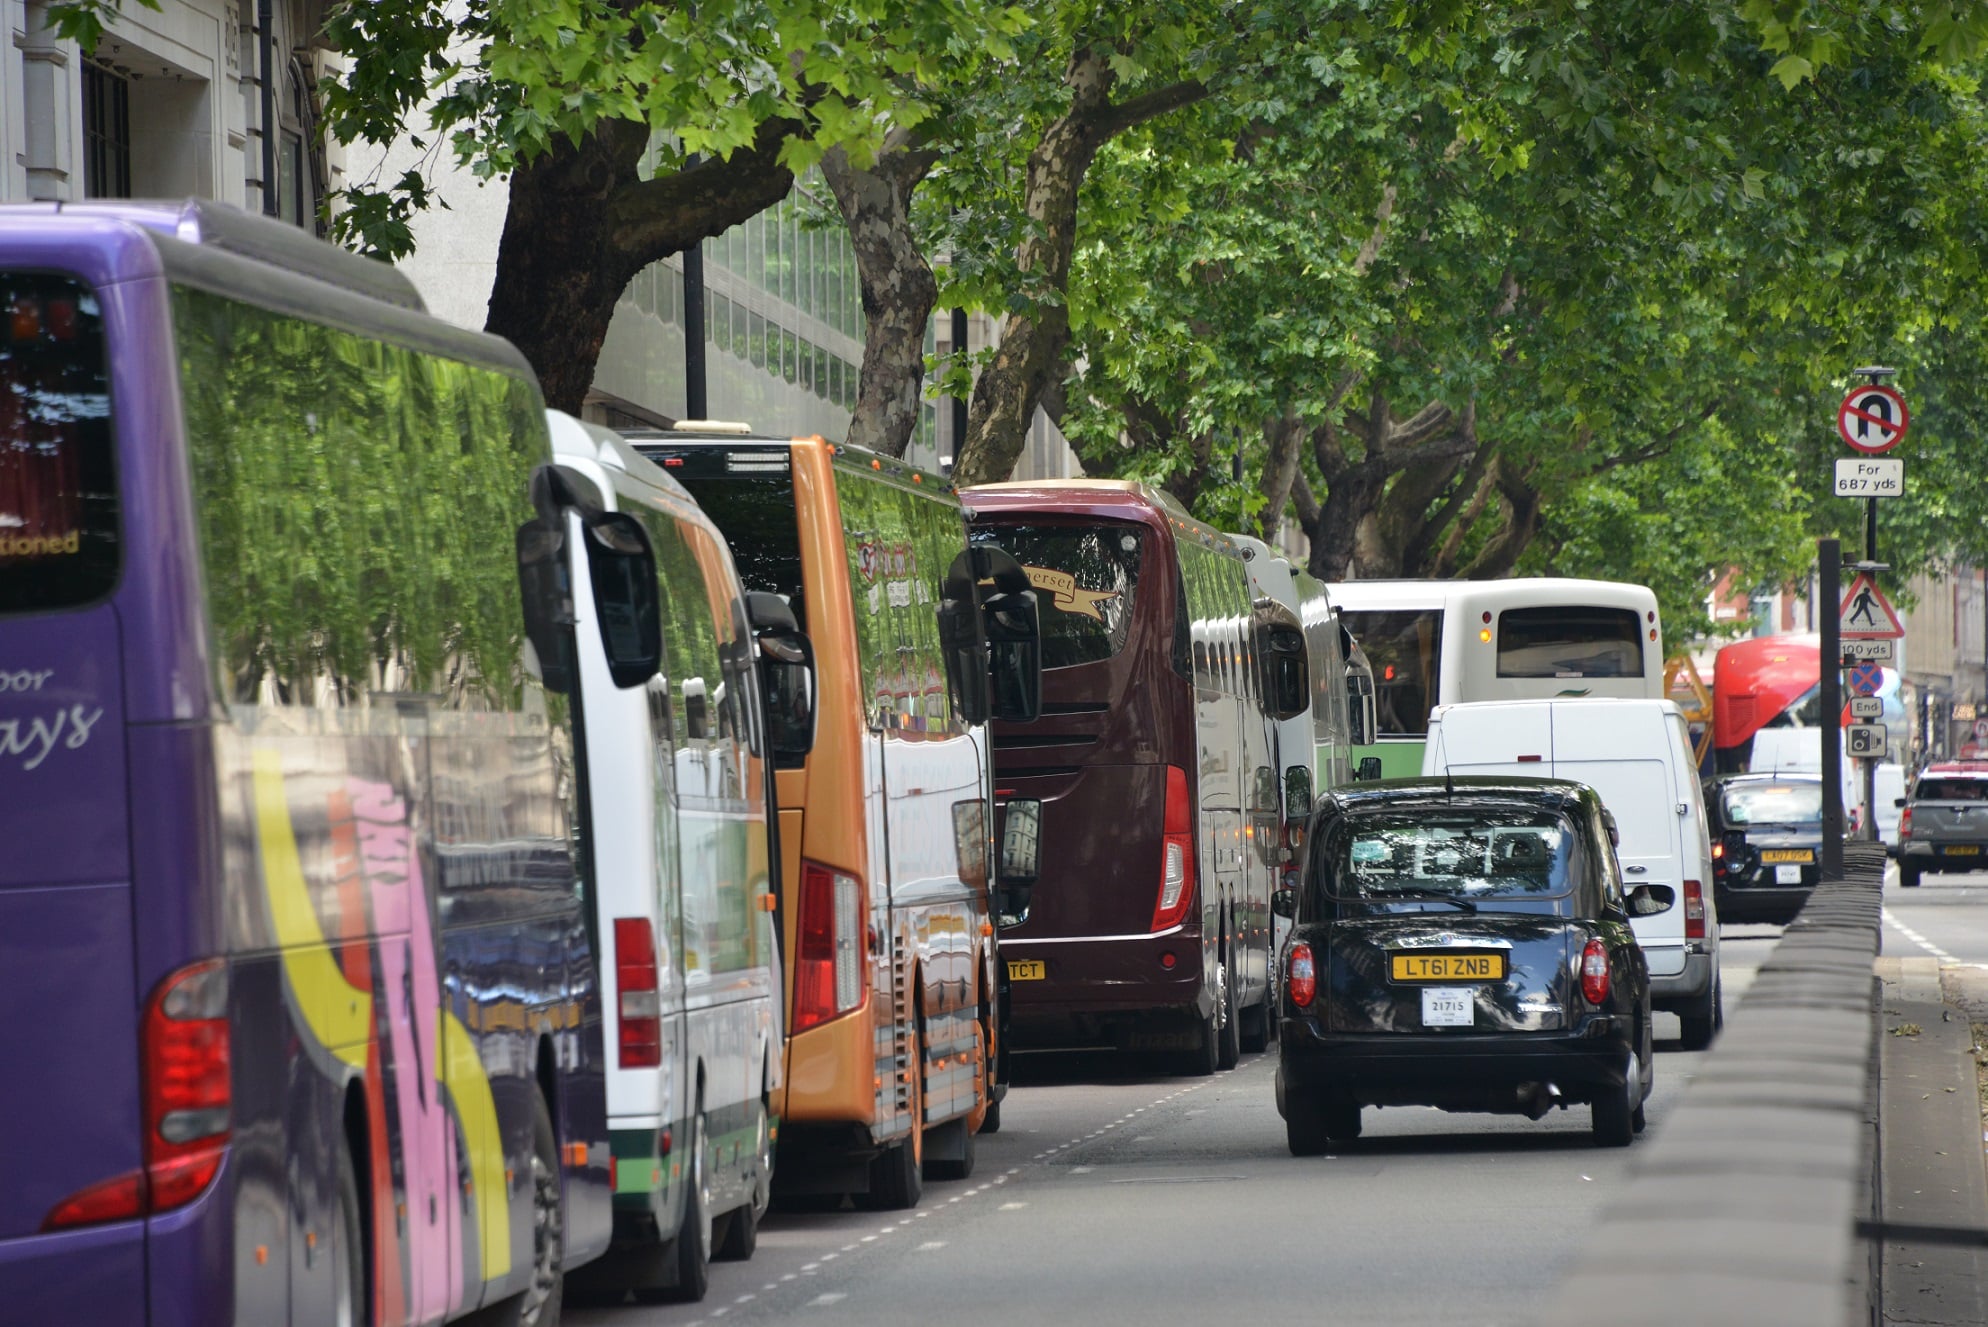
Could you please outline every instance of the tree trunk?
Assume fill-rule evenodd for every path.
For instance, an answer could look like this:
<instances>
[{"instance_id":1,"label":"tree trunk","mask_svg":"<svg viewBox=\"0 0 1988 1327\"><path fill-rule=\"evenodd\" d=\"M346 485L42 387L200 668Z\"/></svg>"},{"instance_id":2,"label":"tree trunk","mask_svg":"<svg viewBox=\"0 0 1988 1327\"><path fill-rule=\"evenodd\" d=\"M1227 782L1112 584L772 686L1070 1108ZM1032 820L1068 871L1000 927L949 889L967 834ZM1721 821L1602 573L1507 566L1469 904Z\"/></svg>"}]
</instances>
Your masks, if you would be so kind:
<instances>
[{"instance_id":1,"label":"tree trunk","mask_svg":"<svg viewBox=\"0 0 1988 1327\"><path fill-rule=\"evenodd\" d=\"M1051 375L1059 368L1070 334L1065 296L1077 227L1078 200L1084 177L1102 145L1119 132L1208 95L1206 86L1197 82L1176 83L1116 105L1109 100L1116 80L1106 48L1080 48L1073 54L1063 79L1071 94L1071 106L1047 127L1027 161L1023 202L1031 227L1017 254L1017 270L1042 292L1029 307L1003 319L996 355L977 380L971 402L968 435L955 462L954 481L962 486L1007 479L1025 448L1029 426Z\"/></svg>"},{"instance_id":2,"label":"tree trunk","mask_svg":"<svg viewBox=\"0 0 1988 1327\"><path fill-rule=\"evenodd\" d=\"M1261 538L1268 544L1274 544L1298 474L1305 432L1292 407L1287 406L1282 416L1266 425L1265 433L1268 455L1258 486L1266 501L1260 519Z\"/></svg>"},{"instance_id":3,"label":"tree trunk","mask_svg":"<svg viewBox=\"0 0 1988 1327\"><path fill-rule=\"evenodd\" d=\"M858 268L865 319L865 341L858 398L845 439L848 444L895 457L902 457L920 417L924 363L924 338L937 296L936 279L919 246L909 215L910 196L938 159L936 151L910 146L910 135L894 129L874 167L858 171L839 148L825 156L822 167L846 222Z\"/></svg>"},{"instance_id":4,"label":"tree trunk","mask_svg":"<svg viewBox=\"0 0 1988 1327\"><path fill-rule=\"evenodd\" d=\"M613 120L575 146L564 141L513 174L485 329L513 341L537 374L548 406L577 414L590 387L616 303L637 271L746 220L787 196L793 176L776 162L779 145L795 126L789 121L766 121L754 143L726 160L702 162L670 175L642 181L637 169L648 140L648 130L631 122Z\"/></svg>"}]
</instances>

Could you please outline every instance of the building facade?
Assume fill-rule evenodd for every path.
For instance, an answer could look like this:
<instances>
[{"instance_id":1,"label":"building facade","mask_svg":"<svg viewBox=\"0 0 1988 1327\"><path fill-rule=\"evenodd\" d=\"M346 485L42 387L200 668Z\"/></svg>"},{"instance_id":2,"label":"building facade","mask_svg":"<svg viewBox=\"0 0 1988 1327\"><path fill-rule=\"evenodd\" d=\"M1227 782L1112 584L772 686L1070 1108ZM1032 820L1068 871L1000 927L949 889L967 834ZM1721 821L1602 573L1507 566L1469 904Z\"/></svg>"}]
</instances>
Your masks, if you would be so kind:
<instances>
[{"instance_id":1,"label":"building facade","mask_svg":"<svg viewBox=\"0 0 1988 1327\"><path fill-rule=\"evenodd\" d=\"M316 37L322 23L323 0L160 0L156 11L130 2L111 18L100 46L88 56L48 26L48 0L0 0L7 41L0 48L0 201L66 201L111 197L209 197L313 227L321 202L343 184L336 153L326 151L315 119L313 91L332 57Z\"/></svg>"}]
</instances>

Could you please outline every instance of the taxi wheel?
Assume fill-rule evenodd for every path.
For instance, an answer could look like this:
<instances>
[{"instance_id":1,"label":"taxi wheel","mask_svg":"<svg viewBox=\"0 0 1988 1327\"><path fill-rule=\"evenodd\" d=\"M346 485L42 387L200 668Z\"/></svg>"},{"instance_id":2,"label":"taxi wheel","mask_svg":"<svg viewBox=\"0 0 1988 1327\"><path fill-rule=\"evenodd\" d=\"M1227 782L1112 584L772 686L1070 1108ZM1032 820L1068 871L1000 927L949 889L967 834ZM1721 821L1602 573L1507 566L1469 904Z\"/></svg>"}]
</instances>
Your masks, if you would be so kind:
<instances>
[{"instance_id":1,"label":"taxi wheel","mask_svg":"<svg viewBox=\"0 0 1988 1327\"><path fill-rule=\"evenodd\" d=\"M1284 1104L1288 1148L1293 1156L1303 1157L1323 1155L1329 1148L1332 1137L1326 1126L1325 1113L1316 1101L1287 1093Z\"/></svg>"},{"instance_id":2,"label":"taxi wheel","mask_svg":"<svg viewBox=\"0 0 1988 1327\"><path fill-rule=\"evenodd\" d=\"M1607 1147L1628 1146L1635 1134L1634 1115L1636 1110L1631 1105L1633 1089L1626 1072L1620 1085L1602 1089L1591 1104L1591 1127L1596 1145Z\"/></svg>"},{"instance_id":3,"label":"taxi wheel","mask_svg":"<svg viewBox=\"0 0 1988 1327\"><path fill-rule=\"evenodd\" d=\"M1359 1138L1362 1131L1361 1107L1354 1101L1345 1097L1326 1101L1320 1109L1320 1117L1329 1136L1336 1141L1348 1141Z\"/></svg>"}]
</instances>

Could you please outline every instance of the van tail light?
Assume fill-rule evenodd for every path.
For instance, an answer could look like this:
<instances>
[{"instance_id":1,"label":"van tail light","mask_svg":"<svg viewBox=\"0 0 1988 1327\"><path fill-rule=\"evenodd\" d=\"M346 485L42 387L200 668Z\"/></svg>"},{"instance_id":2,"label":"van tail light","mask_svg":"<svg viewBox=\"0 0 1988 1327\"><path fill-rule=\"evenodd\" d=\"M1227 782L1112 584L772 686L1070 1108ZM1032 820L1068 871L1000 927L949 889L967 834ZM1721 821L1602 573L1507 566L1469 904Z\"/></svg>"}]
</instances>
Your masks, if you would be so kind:
<instances>
[{"instance_id":1,"label":"van tail light","mask_svg":"<svg viewBox=\"0 0 1988 1327\"><path fill-rule=\"evenodd\" d=\"M1901 810L1897 833L1900 838L1911 837L1913 814L1913 808L1909 805Z\"/></svg>"},{"instance_id":2,"label":"van tail light","mask_svg":"<svg viewBox=\"0 0 1988 1327\"><path fill-rule=\"evenodd\" d=\"M794 982L794 1030L808 1029L850 1012L863 1003L863 950L862 885L856 876L812 862L803 861L798 916L798 940Z\"/></svg>"},{"instance_id":3,"label":"van tail light","mask_svg":"<svg viewBox=\"0 0 1988 1327\"><path fill-rule=\"evenodd\" d=\"M1168 765L1162 841L1162 875L1150 930L1160 931L1181 923L1194 905L1194 878L1192 820L1185 769Z\"/></svg>"},{"instance_id":4,"label":"van tail light","mask_svg":"<svg viewBox=\"0 0 1988 1327\"><path fill-rule=\"evenodd\" d=\"M58 1203L43 1221L43 1230L63 1229L169 1211L194 1201L210 1186L226 1154L231 1134L232 1110L231 1037L228 1014L229 979L226 963L215 958L181 968L159 984L147 1005L142 1031L144 1169L95 1183Z\"/></svg>"},{"instance_id":5,"label":"van tail light","mask_svg":"<svg viewBox=\"0 0 1988 1327\"><path fill-rule=\"evenodd\" d=\"M1581 962L1581 987L1583 995L1590 1004L1600 1006L1606 1003L1610 989L1610 971L1608 955L1604 943L1598 938L1588 940L1583 952Z\"/></svg>"},{"instance_id":6,"label":"van tail light","mask_svg":"<svg viewBox=\"0 0 1988 1327\"><path fill-rule=\"evenodd\" d=\"M659 1067L661 1063L660 997L654 928L646 917L622 917L614 920L614 939L618 1000L619 1067L626 1069Z\"/></svg>"},{"instance_id":7,"label":"van tail light","mask_svg":"<svg viewBox=\"0 0 1988 1327\"><path fill-rule=\"evenodd\" d=\"M1706 912L1702 884L1695 880L1684 880L1683 884L1684 902L1685 935L1687 939L1702 939L1706 937Z\"/></svg>"},{"instance_id":8,"label":"van tail light","mask_svg":"<svg viewBox=\"0 0 1988 1327\"><path fill-rule=\"evenodd\" d=\"M1291 947L1287 954L1286 989L1294 1005L1301 1009L1308 1009L1315 999L1317 986L1315 963L1312 951L1308 943L1300 942Z\"/></svg>"}]
</instances>

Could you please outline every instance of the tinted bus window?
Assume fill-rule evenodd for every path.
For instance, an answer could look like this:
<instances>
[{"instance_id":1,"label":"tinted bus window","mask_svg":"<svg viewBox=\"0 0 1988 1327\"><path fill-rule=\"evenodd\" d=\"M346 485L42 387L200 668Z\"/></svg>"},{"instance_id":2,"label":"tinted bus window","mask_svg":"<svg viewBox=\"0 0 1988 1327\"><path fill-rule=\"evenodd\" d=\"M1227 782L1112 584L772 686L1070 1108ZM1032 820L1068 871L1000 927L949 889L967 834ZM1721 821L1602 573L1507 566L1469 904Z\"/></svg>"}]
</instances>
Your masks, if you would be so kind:
<instances>
[{"instance_id":1,"label":"tinted bus window","mask_svg":"<svg viewBox=\"0 0 1988 1327\"><path fill-rule=\"evenodd\" d=\"M77 281L54 274L0 272L0 612L47 610L89 603L108 593L117 575L119 546L110 399L100 310L93 292Z\"/></svg>"},{"instance_id":2,"label":"tinted bus window","mask_svg":"<svg viewBox=\"0 0 1988 1327\"><path fill-rule=\"evenodd\" d=\"M174 289L174 309L194 497L222 695L234 703L261 703L266 683L282 704L336 707L368 692L426 695L450 710L517 705L524 679L513 540L544 431L536 391L524 380L185 288Z\"/></svg>"},{"instance_id":3,"label":"tinted bus window","mask_svg":"<svg viewBox=\"0 0 1988 1327\"><path fill-rule=\"evenodd\" d=\"M1638 614L1631 610L1571 606L1504 609L1498 616L1497 675L1502 678L1548 678L1561 679L1639 677L1643 672L1642 633Z\"/></svg>"},{"instance_id":4,"label":"tinted bus window","mask_svg":"<svg viewBox=\"0 0 1988 1327\"><path fill-rule=\"evenodd\" d=\"M1129 638L1145 544L1144 530L1126 522L1091 526L1003 524L976 530L975 541L997 543L1024 565L1041 598L1043 668L1052 669L1105 661L1120 652Z\"/></svg>"},{"instance_id":5,"label":"tinted bus window","mask_svg":"<svg viewBox=\"0 0 1988 1327\"><path fill-rule=\"evenodd\" d=\"M1366 654L1374 674L1379 735L1386 737L1426 736L1430 709L1442 701L1437 685L1442 633L1442 609L1387 611L1347 609L1342 614L1345 623Z\"/></svg>"},{"instance_id":6,"label":"tinted bus window","mask_svg":"<svg viewBox=\"0 0 1988 1327\"><path fill-rule=\"evenodd\" d=\"M733 556L740 579L747 589L776 593L788 601L801 631L809 630L799 545L798 522L787 448L766 452L733 452L688 449L679 453L651 447L644 451L692 494L702 508L718 523Z\"/></svg>"}]
</instances>

